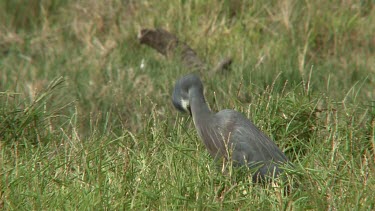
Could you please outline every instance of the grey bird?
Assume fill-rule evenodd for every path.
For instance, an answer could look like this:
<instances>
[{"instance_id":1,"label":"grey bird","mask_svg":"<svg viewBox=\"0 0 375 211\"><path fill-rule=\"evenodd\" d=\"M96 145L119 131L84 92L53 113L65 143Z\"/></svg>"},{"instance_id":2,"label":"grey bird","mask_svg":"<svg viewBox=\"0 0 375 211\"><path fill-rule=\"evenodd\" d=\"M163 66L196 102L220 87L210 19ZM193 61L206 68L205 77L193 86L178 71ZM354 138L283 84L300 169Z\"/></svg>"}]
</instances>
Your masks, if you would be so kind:
<instances>
[{"instance_id":1,"label":"grey bird","mask_svg":"<svg viewBox=\"0 0 375 211\"><path fill-rule=\"evenodd\" d=\"M223 158L227 161L231 161L234 166L246 166L253 170L252 178L253 182L263 182L276 177L282 172L281 166L289 162L285 155L273 141L242 114L236 111L228 109L223 110L217 113L212 112L206 103L203 92L203 85L199 77L194 74L188 74L177 80L173 92L172 101L175 108L182 112L188 112L192 116L197 133L204 143L211 156L216 159Z\"/></svg>"}]
</instances>

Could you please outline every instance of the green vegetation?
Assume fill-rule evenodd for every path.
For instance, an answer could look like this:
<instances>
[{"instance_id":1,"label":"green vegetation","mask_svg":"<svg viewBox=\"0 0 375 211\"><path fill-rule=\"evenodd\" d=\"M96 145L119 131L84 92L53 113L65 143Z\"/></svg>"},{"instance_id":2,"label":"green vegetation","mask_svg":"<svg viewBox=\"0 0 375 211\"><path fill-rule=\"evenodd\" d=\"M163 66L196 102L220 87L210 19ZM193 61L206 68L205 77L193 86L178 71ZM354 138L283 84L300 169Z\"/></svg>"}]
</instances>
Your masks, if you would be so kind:
<instances>
[{"instance_id":1,"label":"green vegetation","mask_svg":"<svg viewBox=\"0 0 375 211\"><path fill-rule=\"evenodd\" d=\"M53 3L41 0L17 1L0 1L0 205L1 210L48 210L52 209L77 210L145 210L201 209L210 210L267 210L271 209L322 210L375 210L375 38L375 6L372 0L352 1L322 1L272 0L262 1L218 0L206 2L202 0L162 1L57 1ZM296 165L295 179L300 185L289 195L284 195L277 189L252 185L249 178L237 180L230 174L222 174L213 163L196 133L190 118L177 112L171 104L170 96L175 80L188 71L179 62L166 59L150 48L139 44L136 37L140 28L165 27L193 47L202 59L212 66L225 56L232 54L234 61L231 71L210 78L203 75L207 100L213 110L233 108L244 113L279 145ZM143 61L146 67L139 67Z\"/></svg>"}]
</instances>

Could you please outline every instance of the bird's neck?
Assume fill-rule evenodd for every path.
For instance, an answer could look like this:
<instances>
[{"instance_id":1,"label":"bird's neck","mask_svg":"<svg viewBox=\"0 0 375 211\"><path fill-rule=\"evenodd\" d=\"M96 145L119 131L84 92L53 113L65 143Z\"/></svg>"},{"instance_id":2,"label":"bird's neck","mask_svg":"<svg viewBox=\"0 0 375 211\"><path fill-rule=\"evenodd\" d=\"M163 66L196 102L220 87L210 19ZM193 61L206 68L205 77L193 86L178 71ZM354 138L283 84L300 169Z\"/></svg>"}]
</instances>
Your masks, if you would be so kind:
<instances>
[{"instance_id":1,"label":"bird's neck","mask_svg":"<svg viewBox=\"0 0 375 211\"><path fill-rule=\"evenodd\" d=\"M196 121L200 119L204 119L211 115L212 113L209 108L206 102L203 94L202 91L198 90L194 90L190 92L189 93L189 98L191 111L194 121Z\"/></svg>"}]
</instances>

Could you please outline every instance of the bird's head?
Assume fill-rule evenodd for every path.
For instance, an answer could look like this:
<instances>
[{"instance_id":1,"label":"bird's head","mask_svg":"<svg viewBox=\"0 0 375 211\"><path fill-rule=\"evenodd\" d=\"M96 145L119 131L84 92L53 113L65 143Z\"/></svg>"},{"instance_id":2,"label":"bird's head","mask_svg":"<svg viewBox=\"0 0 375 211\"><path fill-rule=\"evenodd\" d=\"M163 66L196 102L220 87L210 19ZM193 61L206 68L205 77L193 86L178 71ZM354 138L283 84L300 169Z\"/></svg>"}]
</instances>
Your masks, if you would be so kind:
<instances>
[{"instance_id":1,"label":"bird's head","mask_svg":"<svg viewBox=\"0 0 375 211\"><path fill-rule=\"evenodd\" d=\"M188 74L176 81L172 97L172 101L175 108L181 112L187 112L191 115L190 101L189 98L189 91L193 90L194 89L198 89L198 91L203 93L203 87L202 83L200 79L197 75L193 74Z\"/></svg>"}]
</instances>

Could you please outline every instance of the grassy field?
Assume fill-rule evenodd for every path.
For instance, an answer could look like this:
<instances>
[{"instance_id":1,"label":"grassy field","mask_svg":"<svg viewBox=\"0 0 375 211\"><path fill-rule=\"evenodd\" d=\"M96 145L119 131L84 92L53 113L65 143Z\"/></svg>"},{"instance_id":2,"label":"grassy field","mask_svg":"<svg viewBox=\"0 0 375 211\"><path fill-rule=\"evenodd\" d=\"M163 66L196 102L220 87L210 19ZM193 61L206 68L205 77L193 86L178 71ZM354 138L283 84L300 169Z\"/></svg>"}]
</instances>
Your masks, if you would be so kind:
<instances>
[{"instance_id":1,"label":"grassy field","mask_svg":"<svg viewBox=\"0 0 375 211\"><path fill-rule=\"evenodd\" d=\"M370 0L354 1L348 0L324 1L270 0L264 1L216 0L207 2L202 0L160 1L88 1L45 1L41 0L19 1L3 0L0 4L0 164L1 171L0 210L179 210L375 210L375 3ZM140 28L164 27L189 44L208 65L212 66L228 55L233 56L234 62L230 71L210 77L203 74L206 98L212 109L216 111L226 108L233 108L245 114L278 144L295 165L294 179L299 185L288 195L283 195L280 190L251 184L250 176L239 179L233 174L222 174L215 165L197 136L192 121L187 115L180 114L172 107L171 96L174 83L180 76L189 72L178 60L167 59L152 49L137 42L137 34Z\"/></svg>"}]
</instances>

